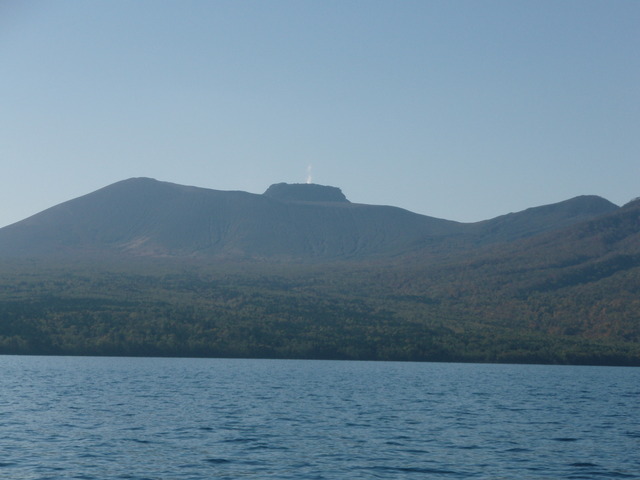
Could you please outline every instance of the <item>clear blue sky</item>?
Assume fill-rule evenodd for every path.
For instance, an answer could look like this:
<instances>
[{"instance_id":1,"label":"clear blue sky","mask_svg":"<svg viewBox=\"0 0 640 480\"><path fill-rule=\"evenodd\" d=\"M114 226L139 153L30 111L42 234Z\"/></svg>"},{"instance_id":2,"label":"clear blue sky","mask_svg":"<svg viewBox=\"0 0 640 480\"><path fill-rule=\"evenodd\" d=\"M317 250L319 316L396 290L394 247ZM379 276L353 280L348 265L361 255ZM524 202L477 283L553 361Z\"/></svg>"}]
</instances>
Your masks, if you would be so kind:
<instances>
[{"instance_id":1,"label":"clear blue sky","mask_svg":"<svg viewBox=\"0 0 640 480\"><path fill-rule=\"evenodd\" d=\"M640 1L538 0L534 1L324 0L155 0L47 1L2 0L0 10L0 227L125 178L140 176L215 189L262 193L272 182L306 182L310 165L313 183L338 186L353 202L394 205L427 215L462 221L476 221L585 194L598 194L620 205L640 194Z\"/></svg>"}]
</instances>

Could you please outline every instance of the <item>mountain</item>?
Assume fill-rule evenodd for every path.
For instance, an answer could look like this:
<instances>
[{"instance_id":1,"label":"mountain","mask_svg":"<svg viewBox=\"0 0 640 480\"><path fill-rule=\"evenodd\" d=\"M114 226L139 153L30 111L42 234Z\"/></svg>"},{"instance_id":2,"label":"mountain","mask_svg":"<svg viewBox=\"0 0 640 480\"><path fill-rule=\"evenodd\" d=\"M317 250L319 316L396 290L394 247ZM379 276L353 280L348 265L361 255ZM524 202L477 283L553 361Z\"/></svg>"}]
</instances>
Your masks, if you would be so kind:
<instances>
[{"instance_id":1,"label":"mountain","mask_svg":"<svg viewBox=\"0 0 640 480\"><path fill-rule=\"evenodd\" d=\"M522 338L532 335L543 335L548 339L534 348L542 356L560 342L600 342L605 348L591 346L571 347L573 360L590 357L589 362L600 363L605 358L615 358L617 349L625 343L634 353L620 363L640 365L640 202L632 202L613 212L560 229L518 241L475 251L454 265L442 266L437 271L425 264L406 279L421 294L449 289L447 298L439 297L450 305L447 309L453 316L479 319L486 327L522 332ZM526 342L521 340L517 347L526 352Z\"/></svg>"},{"instance_id":2,"label":"mountain","mask_svg":"<svg viewBox=\"0 0 640 480\"><path fill-rule=\"evenodd\" d=\"M446 297L454 303L467 304L470 314L482 316L482 308L491 310L490 316L495 319L501 316L512 325L525 320L530 326L550 314L557 326L564 322L566 327L587 321L595 315L603 316L598 322L594 322L589 328L602 328L604 323L627 323L626 329L635 331L636 338L640 340L640 216L640 202L633 202L611 212L561 228L513 241L493 244L462 252L454 258L436 265L417 252L410 256L404 265L396 265L401 270L408 286L405 292L411 295L427 295L442 298L442 291L448 291ZM536 309L542 305L547 310L544 314ZM485 307L479 307L478 298ZM477 299L469 303L471 296Z\"/></svg>"},{"instance_id":3,"label":"mountain","mask_svg":"<svg viewBox=\"0 0 640 480\"><path fill-rule=\"evenodd\" d=\"M591 195L593 196L581 196L553 204L530 208L521 212L504 215L493 219L480 222L476 224L485 240L494 241L500 240L505 241L511 241L535 235L547 231L554 230L618 210L616 205L603 198Z\"/></svg>"},{"instance_id":4,"label":"mountain","mask_svg":"<svg viewBox=\"0 0 640 480\"><path fill-rule=\"evenodd\" d=\"M137 178L123 181L51 208L0 230L0 354L131 355L338 359L640 365L640 200L618 207L599 197L584 196L467 225L416 214L399 208L351 203L335 186L276 184L260 195L243 192L224 192Z\"/></svg>"},{"instance_id":5,"label":"mountain","mask_svg":"<svg viewBox=\"0 0 640 480\"><path fill-rule=\"evenodd\" d=\"M348 202L338 189L313 185L274 185L262 195L233 191L221 191L185 186L143 178L134 178L117 183L82 197L64 203L0 230L0 252L5 256L77 255L118 254L161 256L208 256L230 258L347 258L399 251L410 247L422 237L451 234L458 231L458 223L418 215L395 207L359 205Z\"/></svg>"},{"instance_id":6,"label":"mountain","mask_svg":"<svg viewBox=\"0 0 640 480\"><path fill-rule=\"evenodd\" d=\"M425 248L440 252L522 238L562 227L615 210L616 206L598 197L580 197L557 204L540 207L474 224L464 224L417 214L395 207L350 203L339 188L312 184L274 184L261 195L237 191L221 191L174 184L146 178L132 178L58 205L0 230L0 257L93 256L116 255L230 258L297 260L355 259L403 254Z\"/></svg>"}]
</instances>

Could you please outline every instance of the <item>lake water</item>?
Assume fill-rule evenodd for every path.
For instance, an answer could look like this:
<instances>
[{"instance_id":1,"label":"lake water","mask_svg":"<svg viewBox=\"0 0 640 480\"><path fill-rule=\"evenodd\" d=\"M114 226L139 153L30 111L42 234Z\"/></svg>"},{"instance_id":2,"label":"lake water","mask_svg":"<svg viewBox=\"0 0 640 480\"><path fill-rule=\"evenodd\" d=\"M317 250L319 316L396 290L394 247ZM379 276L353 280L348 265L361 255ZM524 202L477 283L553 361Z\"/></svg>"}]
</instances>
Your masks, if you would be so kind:
<instances>
[{"instance_id":1,"label":"lake water","mask_svg":"<svg viewBox=\"0 0 640 480\"><path fill-rule=\"evenodd\" d=\"M640 368L317 361L0 356L0 478L13 480L66 479L425 479L585 479L640 478Z\"/></svg>"}]
</instances>

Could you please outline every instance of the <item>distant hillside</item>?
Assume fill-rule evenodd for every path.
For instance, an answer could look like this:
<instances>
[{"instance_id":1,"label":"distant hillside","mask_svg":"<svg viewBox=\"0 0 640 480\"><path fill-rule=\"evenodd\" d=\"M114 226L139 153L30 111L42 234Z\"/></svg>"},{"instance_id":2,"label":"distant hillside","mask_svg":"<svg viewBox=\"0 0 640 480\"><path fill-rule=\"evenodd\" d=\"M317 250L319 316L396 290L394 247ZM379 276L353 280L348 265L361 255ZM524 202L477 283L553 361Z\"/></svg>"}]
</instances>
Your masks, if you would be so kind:
<instances>
[{"instance_id":1,"label":"distant hillside","mask_svg":"<svg viewBox=\"0 0 640 480\"><path fill-rule=\"evenodd\" d=\"M187 187L148 179L130 179L57 206L0 231L0 354L128 355L195 356L584 364L640 366L640 201L634 201L620 208L601 198L585 196L466 225L419 215L398 208L353 204L336 187L278 184L261 195Z\"/></svg>"},{"instance_id":2,"label":"distant hillside","mask_svg":"<svg viewBox=\"0 0 640 480\"><path fill-rule=\"evenodd\" d=\"M580 196L558 203L537 207L530 208L521 212L504 215L493 219L480 222L476 224L483 237L491 242L498 240L510 241L535 235L546 231L559 229L601 215L616 211L619 207L605 199L597 196Z\"/></svg>"},{"instance_id":3,"label":"distant hillside","mask_svg":"<svg viewBox=\"0 0 640 480\"><path fill-rule=\"evenodd\" d=\"M614 352L616 343L626 343L635 349L634 364L640 365L640 202L632 202L612 212L559 229L509 243L493 245L467 252L449 263L434 265L417 255L398 268L397 274L405 280L401 292L411 299L428 299L439 304L454 318L474 318L487 327L510 329L531 334L549 335L549 342L584 340L610 342L609 352ZM574 355L588 356L585 350ZM537 347L542 352L546 347L542 344Z\"/></svg>"},{"instance_id":4,"label":"distant hillside","mask_svg":"<svg viewBox=\"0 0 640 480\"><path fill-rule=\"evenodd\" d=\"M403 254L428 247L435 252L449 252L476 245L508 241L555 229L617 209L616 205L597 197L583 197L474 224L465 224L416 214L396 207L356 204L349 202L339 188L310 184L274 184L262 195L236 191L221 191L178 185L146 178L132 178L61 204L0 230L0 257L94 256L115 255L160 256L295 260L353 259Z\"/></svg>"}]
</instances>

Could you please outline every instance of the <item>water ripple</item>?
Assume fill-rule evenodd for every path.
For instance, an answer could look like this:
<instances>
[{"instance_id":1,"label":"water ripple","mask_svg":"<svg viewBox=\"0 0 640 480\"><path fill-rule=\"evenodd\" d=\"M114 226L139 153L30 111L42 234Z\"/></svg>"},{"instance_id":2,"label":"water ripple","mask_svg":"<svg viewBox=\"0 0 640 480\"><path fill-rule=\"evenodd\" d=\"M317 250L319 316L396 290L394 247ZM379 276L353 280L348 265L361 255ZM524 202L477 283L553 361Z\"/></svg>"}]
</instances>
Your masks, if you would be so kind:
<instances>
[{"instance_id":1,"label":"water ripple","mask_svg":"<svg viewBox=\"0 0 640 480\"><path fill-rule=\"evenodd\" d=\"M482 479L583 479L636 478L640 468L640 418L635 393L640 382L640 370L619 368L294 361L0 357L0 477L13 480L74 479L126 480L191 480L237 478L324 480L385 478Z\"/></svg>"}]
</instances>

